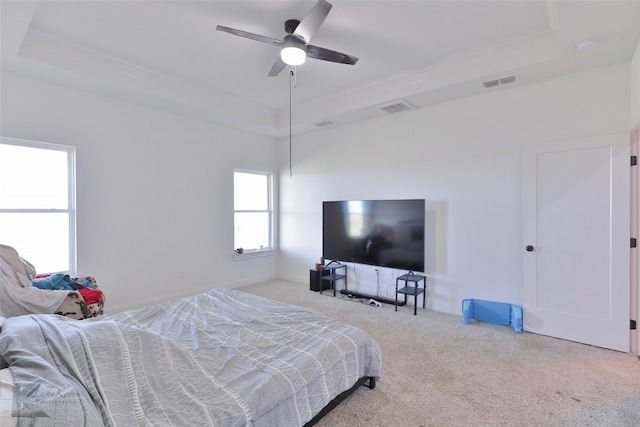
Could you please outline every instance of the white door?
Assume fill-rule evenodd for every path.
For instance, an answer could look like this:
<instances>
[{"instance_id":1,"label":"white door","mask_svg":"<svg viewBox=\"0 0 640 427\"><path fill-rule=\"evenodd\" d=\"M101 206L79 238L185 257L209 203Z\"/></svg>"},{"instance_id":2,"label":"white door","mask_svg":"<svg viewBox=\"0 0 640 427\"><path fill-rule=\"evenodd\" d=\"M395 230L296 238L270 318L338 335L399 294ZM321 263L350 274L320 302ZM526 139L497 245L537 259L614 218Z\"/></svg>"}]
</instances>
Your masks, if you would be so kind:
<instances>
[{"instance_id":1,"label":"white door","mask_svg":"<svg viewBox=\"0 0 640 427\"><path fill-rule=\"evenodd\" d=\"M616 134L536 145L525 150L523 184L523 225L524 231L523 290L524 330L550 336L625 352L629 352L630 289L630 134Z\"/></svg>"}]
</instances>

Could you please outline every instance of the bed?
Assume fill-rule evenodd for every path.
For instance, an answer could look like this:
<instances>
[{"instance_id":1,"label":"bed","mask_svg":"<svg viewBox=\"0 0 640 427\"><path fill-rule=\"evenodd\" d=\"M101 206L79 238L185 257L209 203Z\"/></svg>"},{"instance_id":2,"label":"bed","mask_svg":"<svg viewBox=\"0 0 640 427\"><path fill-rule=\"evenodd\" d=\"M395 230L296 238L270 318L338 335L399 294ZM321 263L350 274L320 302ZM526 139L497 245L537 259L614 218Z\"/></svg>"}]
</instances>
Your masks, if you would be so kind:
<instances>
[{"instance_id":1,"label":"bed","mask_svg":"<svg viewBox=\"0 0 640 427\"><path fill-rule=\"evenodd\" d=\"M9 374L13 383L13 406L11 416L0 412L0 422L40 426L57 425L90 426L170 425L183 426L310 426L361 384L372 388L382 373L382 360L378 344L364 331L330 318L312 309L286 304L232 289L213 289L203 293L136 310L79 321L51 314L27 315L5 319L0 330L0 369L0 380ZM0 400L6 403L8 386Z\"/></svg>"}]
</instances>

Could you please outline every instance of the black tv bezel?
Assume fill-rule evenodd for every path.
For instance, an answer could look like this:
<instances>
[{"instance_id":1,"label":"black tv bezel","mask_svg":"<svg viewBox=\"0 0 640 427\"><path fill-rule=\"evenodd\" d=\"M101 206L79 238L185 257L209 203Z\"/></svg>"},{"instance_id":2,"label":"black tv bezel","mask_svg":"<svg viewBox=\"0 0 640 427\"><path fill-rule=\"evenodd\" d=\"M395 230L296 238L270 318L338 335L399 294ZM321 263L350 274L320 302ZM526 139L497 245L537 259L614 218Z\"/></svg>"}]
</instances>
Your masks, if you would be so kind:
<instances>
[{"instance_id":1,"label":"black tv bezel","mask_svg":"<svg viewBox=\"0 0 640 427\"><path fill-rule=\"evenodd\" d=\"M365 265L414 272L424 272L426 263L425 254L426 256L425 244L426 242L424 232L426 217L426 199L414 198L412 199L365 199L359 200L355 199L345 200L328 200L322 202L322 256L324 260L327 260ZM325 204L343 204L349 202L383 202L387 203L408 202L417 202L422 204L422 219L423 223L422 244L422 257L421 262L417 265L408 263L402 264L395 263L392 265L388 265L370 262L360 259L342 259L339 257L333 257L326 253L325 240L326 229L325 208Z\"/></svg>"}]
</instances>

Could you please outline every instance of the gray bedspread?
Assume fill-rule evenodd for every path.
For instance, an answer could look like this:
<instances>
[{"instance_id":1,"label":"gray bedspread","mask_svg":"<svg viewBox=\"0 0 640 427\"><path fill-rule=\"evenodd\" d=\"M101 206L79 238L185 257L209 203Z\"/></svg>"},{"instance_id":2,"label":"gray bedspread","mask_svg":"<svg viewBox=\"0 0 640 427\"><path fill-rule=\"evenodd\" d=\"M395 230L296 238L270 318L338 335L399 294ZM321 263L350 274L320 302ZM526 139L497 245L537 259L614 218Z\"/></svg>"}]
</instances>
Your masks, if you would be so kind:
<instances>
[{"instance_id":1,"label":"gray bedspread","mask_svg":"<svg viewBox=\"0 0 640 427\"><path fill-rule=\"evenodd\" d=\"M0 362L9 365L15 380L16 410L20 425L51 426L69 425L78 426L301 426L313 418L327 403L362 377L380 377L382 369L381 353L375 341L362 330L331 319L314 310L272 301L255 295L228 289L215 289L204 293L137 310L80 321L54 315L33 315L10 318L4 322L0 335Z\"/></svg>"}]
</instances>

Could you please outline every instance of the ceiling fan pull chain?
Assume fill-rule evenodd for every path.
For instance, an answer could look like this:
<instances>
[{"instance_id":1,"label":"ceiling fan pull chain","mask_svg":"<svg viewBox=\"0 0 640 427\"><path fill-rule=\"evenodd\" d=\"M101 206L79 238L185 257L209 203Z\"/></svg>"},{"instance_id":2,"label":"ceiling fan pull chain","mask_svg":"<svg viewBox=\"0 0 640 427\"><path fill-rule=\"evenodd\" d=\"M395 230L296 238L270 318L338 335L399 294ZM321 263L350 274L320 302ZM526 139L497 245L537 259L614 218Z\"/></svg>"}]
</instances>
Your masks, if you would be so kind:
<instances>
[{"instance_id":1,"label":"ceiling fan pull chain","mask_svg":"<svg viewBox=\"0 0 640 427\"><path fill-rule=\"evenodd\" d=\"M292 85L292 81L295 75L293 70L291 70L290 73L289 97L289 177L292 178Z\"/></svg>"}]
</instances>

